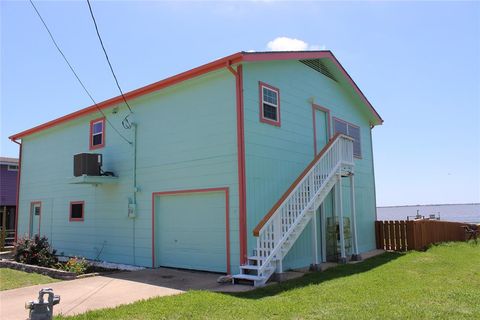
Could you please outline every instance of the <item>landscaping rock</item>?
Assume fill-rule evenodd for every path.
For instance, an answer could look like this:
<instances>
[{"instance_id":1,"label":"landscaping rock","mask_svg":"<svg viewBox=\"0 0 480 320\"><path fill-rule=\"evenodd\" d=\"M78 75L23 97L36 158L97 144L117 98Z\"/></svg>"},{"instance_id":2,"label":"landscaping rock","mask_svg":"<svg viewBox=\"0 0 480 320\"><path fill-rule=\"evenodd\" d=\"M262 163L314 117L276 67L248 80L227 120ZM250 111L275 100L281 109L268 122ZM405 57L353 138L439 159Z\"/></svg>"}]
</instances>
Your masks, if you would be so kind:
<instances>
[{"instance_id":1,"label":"landscaping rock","mask_svg":"<svg viewBox=\"0 0 480 320\"><path fill-rule=\"evenodd\" d=\"M217 279L217 283L232 283L232 276L230 275L224 275L226 276L221 276L218 278Z\"/></svg>"},{"instance_id":2,"label":"landscaping rock","mask_svg":"<svg viewBox=\"0 0 480 320\"><path fill-rule=\"evenodd\" d=\"M50 268L19 263L14 261L1 259L0 262L0 268L8 268L26 272L42 274L48 276L52 278L64 280L69 280L76 279L77 275L73 272L69 272L61 270Z\"/></svg>"}]
</instances>

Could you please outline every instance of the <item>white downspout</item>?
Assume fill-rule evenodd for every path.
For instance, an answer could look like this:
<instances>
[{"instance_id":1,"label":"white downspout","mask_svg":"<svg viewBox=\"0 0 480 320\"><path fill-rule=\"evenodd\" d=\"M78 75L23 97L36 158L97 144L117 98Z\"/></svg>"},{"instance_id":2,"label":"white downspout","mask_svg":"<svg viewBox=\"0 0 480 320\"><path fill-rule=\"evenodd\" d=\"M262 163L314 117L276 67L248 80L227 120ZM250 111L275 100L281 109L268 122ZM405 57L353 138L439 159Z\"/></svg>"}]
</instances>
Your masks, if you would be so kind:
<instances>
[{"instance_id":1,"label":"white downspout","mask_svg":"<svg viewBox=\"0 0 480 320\"><path fill-rule=\"evenodd\" d=\"M356 214L355 194L354 175L352 175L354 174L350 175L350 195L352 215L352 221L353 243L353 255L352 260L358 260L359 256L358 248L357 235Z\"/></svg>"},{"instance_id":2,"label":"white downspout","mask_svg":"<svg viewBox=\"0 0 480 320\"><path fill-rule=\"evenodd\" d=\"M342 178L341 174L338 174L338 180L337 187L338 193L337 197L339 214L339 223L340 243L341 255L340 259L340 263L346 263L345 241L344 232L343 210L342 183Z\"/></svg>"},{"instance_id":3,"label":"white downspout","mask_svg":"<svg viewBox=\"0 0 480 320\"><path fill-rule=\"evenodd\" d=\"M132 198L129 202L128 213L128 217L132 219L132 244L133 264L136 265L136 212L137 210L136 205L137 199L136 195L138 191L137 182L136 172L137 168L137 123L132 121L131 125L133 129L133 144L132 142L133 150L133 170L132 177L133 183Z\"/></svg>"}]
</instances>

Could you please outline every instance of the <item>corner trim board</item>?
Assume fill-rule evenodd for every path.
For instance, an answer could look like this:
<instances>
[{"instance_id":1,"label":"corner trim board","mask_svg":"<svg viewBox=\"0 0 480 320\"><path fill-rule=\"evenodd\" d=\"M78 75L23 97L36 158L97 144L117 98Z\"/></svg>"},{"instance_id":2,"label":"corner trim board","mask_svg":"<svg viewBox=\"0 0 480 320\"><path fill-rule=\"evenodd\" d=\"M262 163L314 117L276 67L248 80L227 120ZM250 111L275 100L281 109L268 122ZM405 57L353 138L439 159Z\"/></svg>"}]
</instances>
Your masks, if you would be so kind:
<instances>
[{"instance_id":1,"label":"corner trim board","mask_svg":"<svg viewBox=\"0 0 480 320\"><path fill-rule=\"evenodd\" d=\"M12 141L16 143L19 145L19 158L17 178L17 181L16 192L17 190L16 197L15 220L15 230L14 241L17 242L18 238L18 228L19 208L20 187L20 183L22 164L22 143L18 142L15 140Z\"/></svg>"},{"instance_id":2,"label":"corner trim board","mask_svg":"<svg viewBox=\"0 0 480 320\"><path fill-rule=\"evenodd\" d=\"M239 199L239 240L240 264L245 264L247 260L247 229L246 198L246 176L245 153L244 121L243 85L243 65L238 65L235 80L236 78L236 107L237 129L237 157L238 177Z\"/></svg>"}]
</instances>

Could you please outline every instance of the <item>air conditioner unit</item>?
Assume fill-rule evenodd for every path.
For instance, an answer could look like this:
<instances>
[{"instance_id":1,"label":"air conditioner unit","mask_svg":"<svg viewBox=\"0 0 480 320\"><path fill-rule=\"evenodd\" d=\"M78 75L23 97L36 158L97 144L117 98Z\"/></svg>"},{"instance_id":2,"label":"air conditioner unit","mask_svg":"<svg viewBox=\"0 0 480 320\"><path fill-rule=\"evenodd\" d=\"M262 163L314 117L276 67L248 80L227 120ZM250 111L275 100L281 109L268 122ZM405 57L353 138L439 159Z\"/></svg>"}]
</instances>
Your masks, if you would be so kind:
<instances>
[{"instance_id":1,"label":"air conditioner unit","mask_svg":"<svg viewBox=\"0 0 480 320\"><path fill-rule=\"evenodd\" d=\"M101 174L102 158L102 154L81 153L74 155L74 176L76 177L84 175L91 176L100 176Z\"/></svg>"}]
</instances>

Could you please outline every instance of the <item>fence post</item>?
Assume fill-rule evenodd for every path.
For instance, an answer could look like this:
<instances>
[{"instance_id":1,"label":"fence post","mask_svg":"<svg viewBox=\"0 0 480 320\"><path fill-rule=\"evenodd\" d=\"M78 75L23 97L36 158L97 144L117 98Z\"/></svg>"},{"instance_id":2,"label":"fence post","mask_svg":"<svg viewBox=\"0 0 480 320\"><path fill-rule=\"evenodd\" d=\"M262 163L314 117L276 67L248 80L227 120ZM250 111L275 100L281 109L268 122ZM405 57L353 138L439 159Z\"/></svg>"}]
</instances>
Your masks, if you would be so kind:
<instances>
[{"instance_id":1,"label":"fence post","mask_svg":"<svg viewBox=\"0 0 480 320\"><path fill-rule=\"evenodd\" d=\"M396 249L395 229L395 221L391 220L393 221L389 221L390 230L390 250L395 251Z\"/></svg>"},{"instance_id":2,"label":"fence post","mask_svg":"<svg viewBox=\"0 0 480 320\"><path fill-rule=\"evenodd\" d=\"M380 233L381 249L387 250L387 244L385 231L386 223L385 221L381 221L380 224Z\"/></svg>"},{"instance_id":3,"label":"fence post","mask_svg":"<svg viewBox=\"0 0 480 320\"><path fill-rule=\"evenodd\" d=\"M6 224L7 226L6 219L6 206L3 207L2 219L2 223L0 239L0 251L4 251L5 246L6 232Z\"/></svg>"},{"instance_id":4,"label":"fence post","mask_svg":"<svg viewBox=\"0 0 480 320\"><path fill-rule=\"evenodd\" d=\"M376 248L378 249L382 249L381 244L380 246L381 241L380 236L380 225L381 221L375 221L375 228L376 244Z\"/></svg>"},{"instance_id":5,"label":"fence post","mask_svg":"<svg viewBox=\"0 0 480 320\"><path fill-rule=\"evenodd\" d=\"M407 244L407 250L415 250L415 238L414 221L408 220L410 221L406 221L406 226Z\"/></svg>"}]
</instances>

